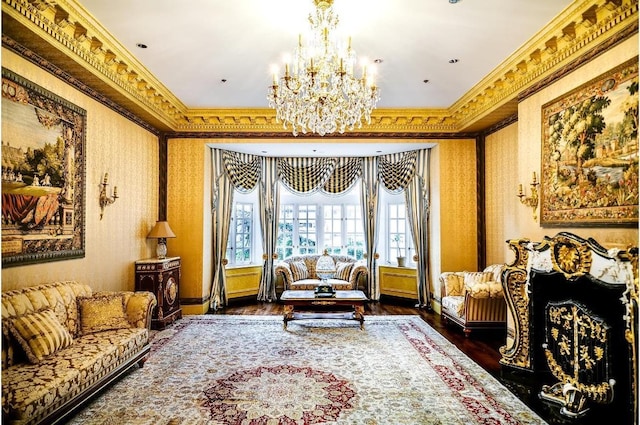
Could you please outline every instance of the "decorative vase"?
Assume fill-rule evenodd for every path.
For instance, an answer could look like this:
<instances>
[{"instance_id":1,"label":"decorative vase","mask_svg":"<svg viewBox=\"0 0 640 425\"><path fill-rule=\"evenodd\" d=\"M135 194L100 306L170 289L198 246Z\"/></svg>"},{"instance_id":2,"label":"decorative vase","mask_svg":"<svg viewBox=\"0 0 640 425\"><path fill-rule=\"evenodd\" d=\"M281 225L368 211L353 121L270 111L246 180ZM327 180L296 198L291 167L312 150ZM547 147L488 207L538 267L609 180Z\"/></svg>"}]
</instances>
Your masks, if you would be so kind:
<instances>
[{"instance_id":1,"label":"decorative vase","mask_svg":"<svg viewBox=\"0 0 640 425\"><path fill-rule=\"evenodd\" d=\"M397 263L398 267L405 267L405 257L397 257Z\"/></svg>"}]
</instances>

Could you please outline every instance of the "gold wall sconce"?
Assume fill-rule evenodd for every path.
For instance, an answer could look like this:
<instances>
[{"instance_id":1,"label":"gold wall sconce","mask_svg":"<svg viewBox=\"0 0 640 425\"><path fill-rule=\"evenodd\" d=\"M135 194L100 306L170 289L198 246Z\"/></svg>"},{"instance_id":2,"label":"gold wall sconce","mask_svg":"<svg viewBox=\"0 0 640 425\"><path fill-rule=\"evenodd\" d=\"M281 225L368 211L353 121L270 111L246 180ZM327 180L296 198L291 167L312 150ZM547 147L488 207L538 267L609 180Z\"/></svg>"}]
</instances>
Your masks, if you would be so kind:
<instances>
[{"instance_id":1,"label":"gold wall sconce","mask_svg":"<svg viewBox=\"0 0 640 425\"><path fill-rule=\"evenodd\" d=\"M531 188L531 194L528 198L525 195L522 184L519 184L519 188L517 196L520 198L521 203L530 207L533 209L533 219L537 221L537 216L536 211L539 203L538 188L539 183L538 183L535 170L533 173L533 179L530 184Z\"/></svg>"},{"instance_id":2,"label":"gold wall sconce","mask_svg":"<svg viewBox=\"0 0 640 425\"><path fill-rule=\"evenodd\" d=\"M117 188L115 185L113 189L113 194L110 198L107 194L108 178L108 173L105 173L103 181L101 184L101 187L99 197L99 202L101 211L100 214L100 220L102 220L105 207L115 202L118 197L117 194Z\"/></svg>"}]
</instances>

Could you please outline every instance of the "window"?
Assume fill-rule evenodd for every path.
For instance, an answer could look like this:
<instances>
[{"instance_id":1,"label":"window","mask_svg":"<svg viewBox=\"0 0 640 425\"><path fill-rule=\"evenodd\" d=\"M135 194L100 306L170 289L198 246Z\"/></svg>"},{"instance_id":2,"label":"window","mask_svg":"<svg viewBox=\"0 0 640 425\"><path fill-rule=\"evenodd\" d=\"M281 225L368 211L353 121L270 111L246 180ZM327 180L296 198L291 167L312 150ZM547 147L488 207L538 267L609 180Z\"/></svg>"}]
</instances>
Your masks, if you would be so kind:
<instances>
[{"instance_id":1,"label":"window","mask_svg":"<svg viewBox=\"0 0 640 425\"><path fill-rule=\"evenodd\" d=\"M253 244L253 234L254 230L253 221L253 203L237 202L234 205L229 232L229 236L227 246L227 253L226 257L230 264L240 265L241 264L249 264L252 262Z\"/></svg>"},{"instance_id":2,"label":"window","mask_svg":"<svg viewBox=\"0 0 640 425\"><path fill-rule=\"evenodd\" d=\"M323 205L323 250L326 249L331 254L340 254L342 249L343 242L342 237L343 237L342 220L342 205Z\"/></svg>"},{"instance_id":3,"label":"window","mask_svg":"<svg viewBox=\"0 0 640 425\"><path fill-rule=\"evenodd\" d=\"M317 205L298 204L297 207L298 217L297 224L297 229L299 245L299 254L313 254L317 253Z\"/></svg>"},{"instance_id":4,"label":"window","mask_svg":"<svg viewBox=\"0 0 640 425\"><path fill-rule=\"evenodd\" d=\"M355 258L360 259L364 258L365 247L364 226L362 219L362 210L360 205L345 205L345 229L344 233L346 237L346 254Z\"/></svg>"},{"instance_id":5,"label":"window","mask_svg":"<svg viewBox=\"0 0 640 425\"><path fill-rule=\"evenodd\" d=\"M300 196L290 193L283 193L281 203L279 218L279 228L276 251L280 260L295 255L322 253L325 248L332 254L348 255L360 259L364 259L364 230L359 202L358 191L351 190L349 194L338 196L328 196L317 193L309 196Z\"/></svg>"},{"instance_id":6,"label":"window","mask_svg":"<svg viewBox=\"0 0 640 425\"><path fill-rule=\"evenodd\" d=\"M410 235L408 232L406 214L406 206L404 202L401 203L397 202L387 204L387 233L387 258L390 262L398 257L408 257L410 249L409 243L410 239Z\"/></svg>"}]
</instances>

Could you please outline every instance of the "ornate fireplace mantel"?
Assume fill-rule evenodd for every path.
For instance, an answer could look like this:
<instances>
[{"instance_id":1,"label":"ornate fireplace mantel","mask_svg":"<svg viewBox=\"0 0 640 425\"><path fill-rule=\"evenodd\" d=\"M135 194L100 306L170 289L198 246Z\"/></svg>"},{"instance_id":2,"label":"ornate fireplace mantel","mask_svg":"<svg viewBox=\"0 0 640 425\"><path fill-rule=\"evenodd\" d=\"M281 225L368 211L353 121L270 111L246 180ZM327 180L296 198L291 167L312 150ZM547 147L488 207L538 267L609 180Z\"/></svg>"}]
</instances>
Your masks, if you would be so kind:
<instances>
[{"instance_id":1,"label":"ornate fireplace mantel","mask_svg":"<svg viewBox=\"0 0 640 425\"><path fill-rule=\"evenodd\" d=\"M507 242L515 254L515 259L505 270L502 281L508 307L507 342L500 350L502 357L500 363L507 368L530 372L540 376L545 385L540 388L539 398L559 404L561 414L573 418L588 415L591 408L629 412L630 424L637 416L637 368L636 335L638 328L638 251L636 247L624 251L616 249L607 250L592 239L586 240L570 233L562 232L553 237L546 237L540 242L533 242L527 239L515 239Z\"/></svg>"}]
</instances>

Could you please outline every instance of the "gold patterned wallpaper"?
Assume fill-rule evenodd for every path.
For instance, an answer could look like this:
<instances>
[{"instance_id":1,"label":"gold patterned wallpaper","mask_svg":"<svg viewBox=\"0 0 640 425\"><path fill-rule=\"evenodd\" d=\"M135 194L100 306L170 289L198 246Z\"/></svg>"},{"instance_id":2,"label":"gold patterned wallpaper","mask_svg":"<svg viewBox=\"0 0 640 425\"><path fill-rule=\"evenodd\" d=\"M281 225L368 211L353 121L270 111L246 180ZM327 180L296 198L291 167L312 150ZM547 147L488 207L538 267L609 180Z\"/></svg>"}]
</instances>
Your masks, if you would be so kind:
<instances>
[{"instance_id":1,"label":"gold patterned wallpaper","mask_svg":"<svg viewBox=\"0 0 640 425\"><path fill-rule=\"evenodd\" d=\"M168 201L167 219L177 237L168 241L168 252L172 255L182 257L182 269L180 298L189 302L183 302L184 314L204 314L208 309L205 304L211 285L212 274L211 257L211 238L212 226L210 218L211 199L210 190L210 149L207 145L208 140L198 139L169 139L168 144L168 189L167 193Z\"/></svg>"},{"instance_id":2,"label":"gold patterned wallpaper","mask_svg":"<svg viewBox=\"0 0 640 425\"><path fill-rule=\"evenodd\" d=\"M510 251L505 241L518 233L517 219L520 209L531 211L520 204L519 200L516 196L518 184L514 176L518 176L518 123L513 124L486 137L485 142L485 212L486 234L486 264L505 263L505 257ZM522 182L524 186L529 180Z\"/></svg>"},{"instance_id":3,"label":"gold patterned wallpaper","mask_svg":"<svg viewBox=\"0 0 640 425\"><path fill-rule=\"evenodd\" d=\"M155 254L155 243L146 240L146 235L152 227L157 216L158 202L158 140L156 136L104 106L11 52L2 48L2 66L41 86L87 111L86 174L85 258L6 268L2 269L2 291L59 280L74 279L88 284L95 290L134 290L134 261L143 258L148 258ZM98 203L99 184L107 171L110 184L118 187L119 197L115 203L106 207L103 219L99 219L100 210Z\"/></svg>"}]
</instances>

